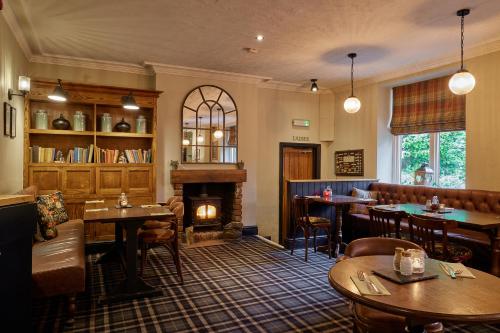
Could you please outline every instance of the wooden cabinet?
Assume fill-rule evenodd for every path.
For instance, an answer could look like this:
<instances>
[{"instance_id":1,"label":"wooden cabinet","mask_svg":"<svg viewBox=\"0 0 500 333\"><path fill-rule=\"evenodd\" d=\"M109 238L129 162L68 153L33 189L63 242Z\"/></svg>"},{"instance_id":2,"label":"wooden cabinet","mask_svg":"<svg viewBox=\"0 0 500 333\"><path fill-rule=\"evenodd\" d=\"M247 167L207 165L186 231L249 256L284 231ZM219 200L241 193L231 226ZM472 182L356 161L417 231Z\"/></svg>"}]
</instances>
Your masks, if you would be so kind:
<instances>
[{"instance_id":1,"label":"wooden cabinet","mask_svg":"<svg viewBox=\"0 0 500 333\"><path fill-rule=\"evenodd\" d=\"M157 100L160 92L134 89L87 85L63 82L63 86L68 93L68 101L64 103L51 102L46 96L53 90L56 82L33 80L31 91L25 100L24 135L24 186L38 185L40 194L45 194L61 191L64 196L66 208L70 218L83 218L85 200L101 199L110 205L116 204L118 197L121 193L127 193L131 204L155 203L156 134ZM96 148L123 151L132 149L151 150L152 156L151 163L97 163L95 156L82 163L32 163L32 146L47 148L54 148L65 156L76 147L89 149ZM114 236L114 225L101 223L85 225L85 234L88 242L112 240ZM61 115L73 125L73 116L79 110L86 116L86 131L60 130L52 129L52 121ZM131 125L130 133L114 132L101 132L100 119L105 112L111 116L113 125L123 119ZM122 109L121 98L131 92L141 109L137 111ZM35 129L35 119L37 110L45 110L48 117L48 129ZM135 120L139 115L147 118L147 133L135 133Z\"/></svg>"}]
</instances>

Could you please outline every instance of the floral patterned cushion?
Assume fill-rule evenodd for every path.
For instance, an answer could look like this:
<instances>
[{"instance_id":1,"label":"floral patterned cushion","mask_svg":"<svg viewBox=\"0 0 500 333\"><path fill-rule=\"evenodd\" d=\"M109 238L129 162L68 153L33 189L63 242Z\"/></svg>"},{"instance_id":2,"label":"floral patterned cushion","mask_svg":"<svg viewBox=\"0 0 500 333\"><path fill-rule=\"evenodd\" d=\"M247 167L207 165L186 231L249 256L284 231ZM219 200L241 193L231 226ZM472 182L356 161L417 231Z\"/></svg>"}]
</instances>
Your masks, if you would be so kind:
<instances>
[{"instance_id":1,"label":"floral patterned cushion","mask_svg":"<svg viewBox=\"0 0 500 333\"><path fill-rule=\"evenodd\" d=\"M69 220L66 210L65 211L63 196L61 192L56 192L56 193L45 195L41 195L37 197L37 206L38 212L40 219L40 225L43 237L46 239L54 239L57 235L57 230L56 225L65 222Z\"/></svg>"}]
</instances>

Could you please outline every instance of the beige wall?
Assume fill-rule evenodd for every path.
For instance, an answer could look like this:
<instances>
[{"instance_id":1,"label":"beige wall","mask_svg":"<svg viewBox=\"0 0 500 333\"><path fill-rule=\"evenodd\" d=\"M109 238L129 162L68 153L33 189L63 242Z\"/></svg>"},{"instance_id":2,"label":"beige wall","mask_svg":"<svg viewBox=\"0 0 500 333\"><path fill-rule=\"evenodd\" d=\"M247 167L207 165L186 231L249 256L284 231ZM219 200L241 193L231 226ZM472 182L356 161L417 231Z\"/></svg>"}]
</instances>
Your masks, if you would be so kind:
<instances>
[{"instance_id":1,"label":"beige wall","mask_svg":"<svg viewBox=\"0 0 500 333\"><path fill-rule=\"evenodd\" d=\"M7 92L9 88L17 89L19 75L28 73L28 63L23 53L6 23L4 17L0 13L0 99L1 103L0 112L0 194L14 193L22 189L22 182L23 172L22 168L23 156L23 114L24 106L22 97L15 97L9 103L17 109L17 115L16 128L17 134L16 138L12 139L3 135L4 127L3 102L8 102Z\"/></svg>"},{"instance_id":2,"label":"beige wall","mask_svg":"<svg viewBox=\"0 0 500 333\"><path fill-rule=\"evenodd\" d=\"M335 108L335 133L336 140L332 146L332 150L364 148L365 152L365 177L377 177L385 181L390 181L392 173L392 137L386 125L390 118L390 109L391 87L452 73L458 68L459 64L451 64L439 68L402 77L383 82L365 85L354 90L362 102L362 109L356 115L350 115L343 111L342 103L348 92L341 90L335 90L336 101ZM466 187L471 189L500 190L500 110L500 95L498 91L500 84L500 52L495 52L470 59L465 62L466 68L476 77L476 88L466 97L466 126L467 138Z\"/></svg>"}]
</instances>

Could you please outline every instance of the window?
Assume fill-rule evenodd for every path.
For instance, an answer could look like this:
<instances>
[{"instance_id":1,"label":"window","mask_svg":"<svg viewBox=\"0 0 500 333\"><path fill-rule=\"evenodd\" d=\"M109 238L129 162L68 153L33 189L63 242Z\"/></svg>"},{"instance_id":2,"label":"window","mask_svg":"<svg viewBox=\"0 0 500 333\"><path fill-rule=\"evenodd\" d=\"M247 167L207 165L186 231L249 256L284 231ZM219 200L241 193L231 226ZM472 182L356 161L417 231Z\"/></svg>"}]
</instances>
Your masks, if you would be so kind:
<instances>
[{"instance_id":1,"label":"window","mask_svg":"<svg viewBox=\"0 0 500 333\"><path fill-rule=\"evenodd\" d=\"M419 168L423 163L429 163L429 165L434 171L433 186L449 188L465 188L466 168L465 170L466 154L466 135L465 131L451 131L446 132L415 134L410 134L395 136L396 159L395 168L397 170L394 181L403 184L414 184L414 180L415 170Z\"/></svg>"}]
</instances>

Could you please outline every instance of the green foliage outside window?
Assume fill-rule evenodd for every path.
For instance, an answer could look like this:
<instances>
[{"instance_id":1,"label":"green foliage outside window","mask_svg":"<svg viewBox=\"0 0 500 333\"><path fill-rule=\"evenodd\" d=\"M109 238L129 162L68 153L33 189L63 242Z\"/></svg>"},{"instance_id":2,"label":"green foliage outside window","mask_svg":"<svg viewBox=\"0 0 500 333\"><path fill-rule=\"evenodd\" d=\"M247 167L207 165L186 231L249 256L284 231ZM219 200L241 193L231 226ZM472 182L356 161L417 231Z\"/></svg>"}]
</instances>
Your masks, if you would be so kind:
<instances>
[{"instance_id":1,"label":"green foliage outside window","mask_svg":"<svg viewBox=\"0 0 500 333\"><path fill-rule=\"evenodd\" d=\"M414 184L414 171L420 167L422 163L429 163L430 157L430 134L411 134L409 135L403 135L401 139L401 184L409 185L410 184Z\"/></svg>"}]
</instances>

